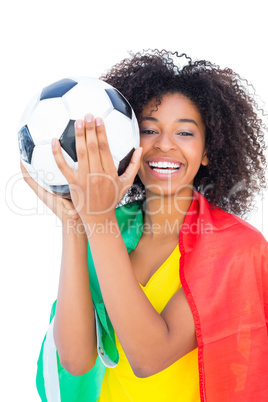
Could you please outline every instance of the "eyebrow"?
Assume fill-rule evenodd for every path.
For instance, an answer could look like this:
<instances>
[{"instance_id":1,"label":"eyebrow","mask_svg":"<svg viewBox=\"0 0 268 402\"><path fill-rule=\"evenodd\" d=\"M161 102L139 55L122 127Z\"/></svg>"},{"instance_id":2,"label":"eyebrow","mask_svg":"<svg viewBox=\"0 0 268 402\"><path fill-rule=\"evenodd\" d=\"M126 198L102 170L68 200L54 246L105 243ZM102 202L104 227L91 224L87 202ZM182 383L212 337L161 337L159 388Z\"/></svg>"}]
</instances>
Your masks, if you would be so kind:
<instances>
[{"instance_id":1,"label":"eyebrow","mask_svg":"<svg viewBox=\"0 0 268 402\"><path fill-rule=\"evenodd\" d=\"M198 125L195 120L191 119L179 119L174 122L179 123L190 123L195 124L198 128ZM159 121L159 120L153 117L147 116L148 117L143 117L141 121L141 122L145 120L146 121L160 122Z\"/></svg>"}]
</instances>

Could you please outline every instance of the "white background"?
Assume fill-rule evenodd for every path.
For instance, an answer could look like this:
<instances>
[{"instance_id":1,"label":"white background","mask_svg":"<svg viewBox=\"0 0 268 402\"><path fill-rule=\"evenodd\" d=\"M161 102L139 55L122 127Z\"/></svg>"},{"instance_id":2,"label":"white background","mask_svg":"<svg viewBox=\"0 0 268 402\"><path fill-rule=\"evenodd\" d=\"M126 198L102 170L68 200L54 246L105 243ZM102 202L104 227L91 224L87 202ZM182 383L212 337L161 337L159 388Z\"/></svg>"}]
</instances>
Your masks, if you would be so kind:
<instances>
[{"instance_id":1,"label":"white background","mask_svg":"<svg viewBox=\"0 0 268 402\"><path fill-rule=\"evenodd\" d=\"M56 299L61 253L61 229L59 223L37 200L34 194L21 179L17 138L17 123L30 98L41 88L61 78L78 75L99 76L112 65L128 55L128 50L137 51L149 48L164 48L188 53L191 57L211 60L223 67L229 66L251 82L264 102L268 105L267 50L267 24L265 8L265 0L249 2L243 0L219 2L215 1L137 0L132 2L124 0L70 1L47 0L42 2L30 0L10 1L1 6L0 15L1 61L0 91L1 103L1 240L1 278L0 282L1 310L1 340L0 344L1 370L0 401L39 401L35 386L36 362L43 337L47 329L51 304ZM259 211L252 214L250 221L268 237L267 211L268 202L259 202Z\"/></svg>"}]
</instances>

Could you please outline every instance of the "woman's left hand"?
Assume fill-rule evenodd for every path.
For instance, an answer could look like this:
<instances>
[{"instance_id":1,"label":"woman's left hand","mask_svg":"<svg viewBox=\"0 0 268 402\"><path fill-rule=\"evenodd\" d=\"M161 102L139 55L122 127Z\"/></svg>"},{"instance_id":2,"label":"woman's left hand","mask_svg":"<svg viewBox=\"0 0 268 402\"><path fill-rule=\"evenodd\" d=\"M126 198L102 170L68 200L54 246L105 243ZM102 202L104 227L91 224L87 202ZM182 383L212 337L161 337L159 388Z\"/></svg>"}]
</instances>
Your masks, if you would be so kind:
<instances>
[{"instance_id":1,"label":"woman's left hand","mask_svg":"<svg viewBox=\"0 0 268 402\"><path fill-rule=\"evenodd\" d=\"M67 180L69 184L72 201L76 209L84 223L96 222L102 217L114 212L116 205L131 186L138 171L140 163L142 148L137 148L133 154L131 161L125 172L119 177L109 147L104 124L101 118L94 119L93 115L87 114L84 120L77 120L75 124L75 129L76 147L78 163L78 169L74 170L69 167L62 154L59 140L53 139L52 146L54 157L59 168Z\"/></svg>"}]
</instances>

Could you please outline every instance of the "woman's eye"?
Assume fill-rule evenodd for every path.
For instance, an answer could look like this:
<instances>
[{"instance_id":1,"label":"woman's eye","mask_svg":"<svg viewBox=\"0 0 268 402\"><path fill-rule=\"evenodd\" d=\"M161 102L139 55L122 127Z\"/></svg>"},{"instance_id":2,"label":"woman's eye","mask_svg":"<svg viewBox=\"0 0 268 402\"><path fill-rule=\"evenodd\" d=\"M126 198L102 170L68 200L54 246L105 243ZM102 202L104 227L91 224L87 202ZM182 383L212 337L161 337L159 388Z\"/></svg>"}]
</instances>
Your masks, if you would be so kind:
<instances>
[{"instance_id":1,"label":"woman's eye","mask_svg":"<svg viewBox=\"0 0 268 402\"><path fill-rule=\"evenodd\" d=\"M141 130L141 134L147 134L148 135L157 133L153 130L147 129L143 129L145 130Z\"/></svg>"},{"instance_id":2,"label":"woman's eye","mask_svg":"<svg viewBox=\"0 0 268 402\"><path fill-rule=\"evenodd\" d=\"M185 136L192 136L194 135L190 132L188 132L182 131L184 132L180 132L176 135Z\"/></svg>"}]
</instances>

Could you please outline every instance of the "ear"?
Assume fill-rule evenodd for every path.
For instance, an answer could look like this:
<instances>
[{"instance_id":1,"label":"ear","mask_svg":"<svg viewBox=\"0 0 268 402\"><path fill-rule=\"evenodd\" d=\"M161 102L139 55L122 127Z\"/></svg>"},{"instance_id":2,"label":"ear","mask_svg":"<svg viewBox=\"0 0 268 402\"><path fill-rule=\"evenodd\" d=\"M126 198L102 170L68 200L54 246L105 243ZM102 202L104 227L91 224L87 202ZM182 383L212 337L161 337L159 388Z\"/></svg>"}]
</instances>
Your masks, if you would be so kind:
<instances>
[{"instance_id":1,"label":"ear","mask_svg":"<svg viewBox=\"0 0 268 402\"><path fill-rule=\"evenodd\" d=\"M207 166L209 162L209 160L207 156L207 151L205 150L203 154L202 160L201 163L203 166Z\"/></svg>"}]
</instances>

